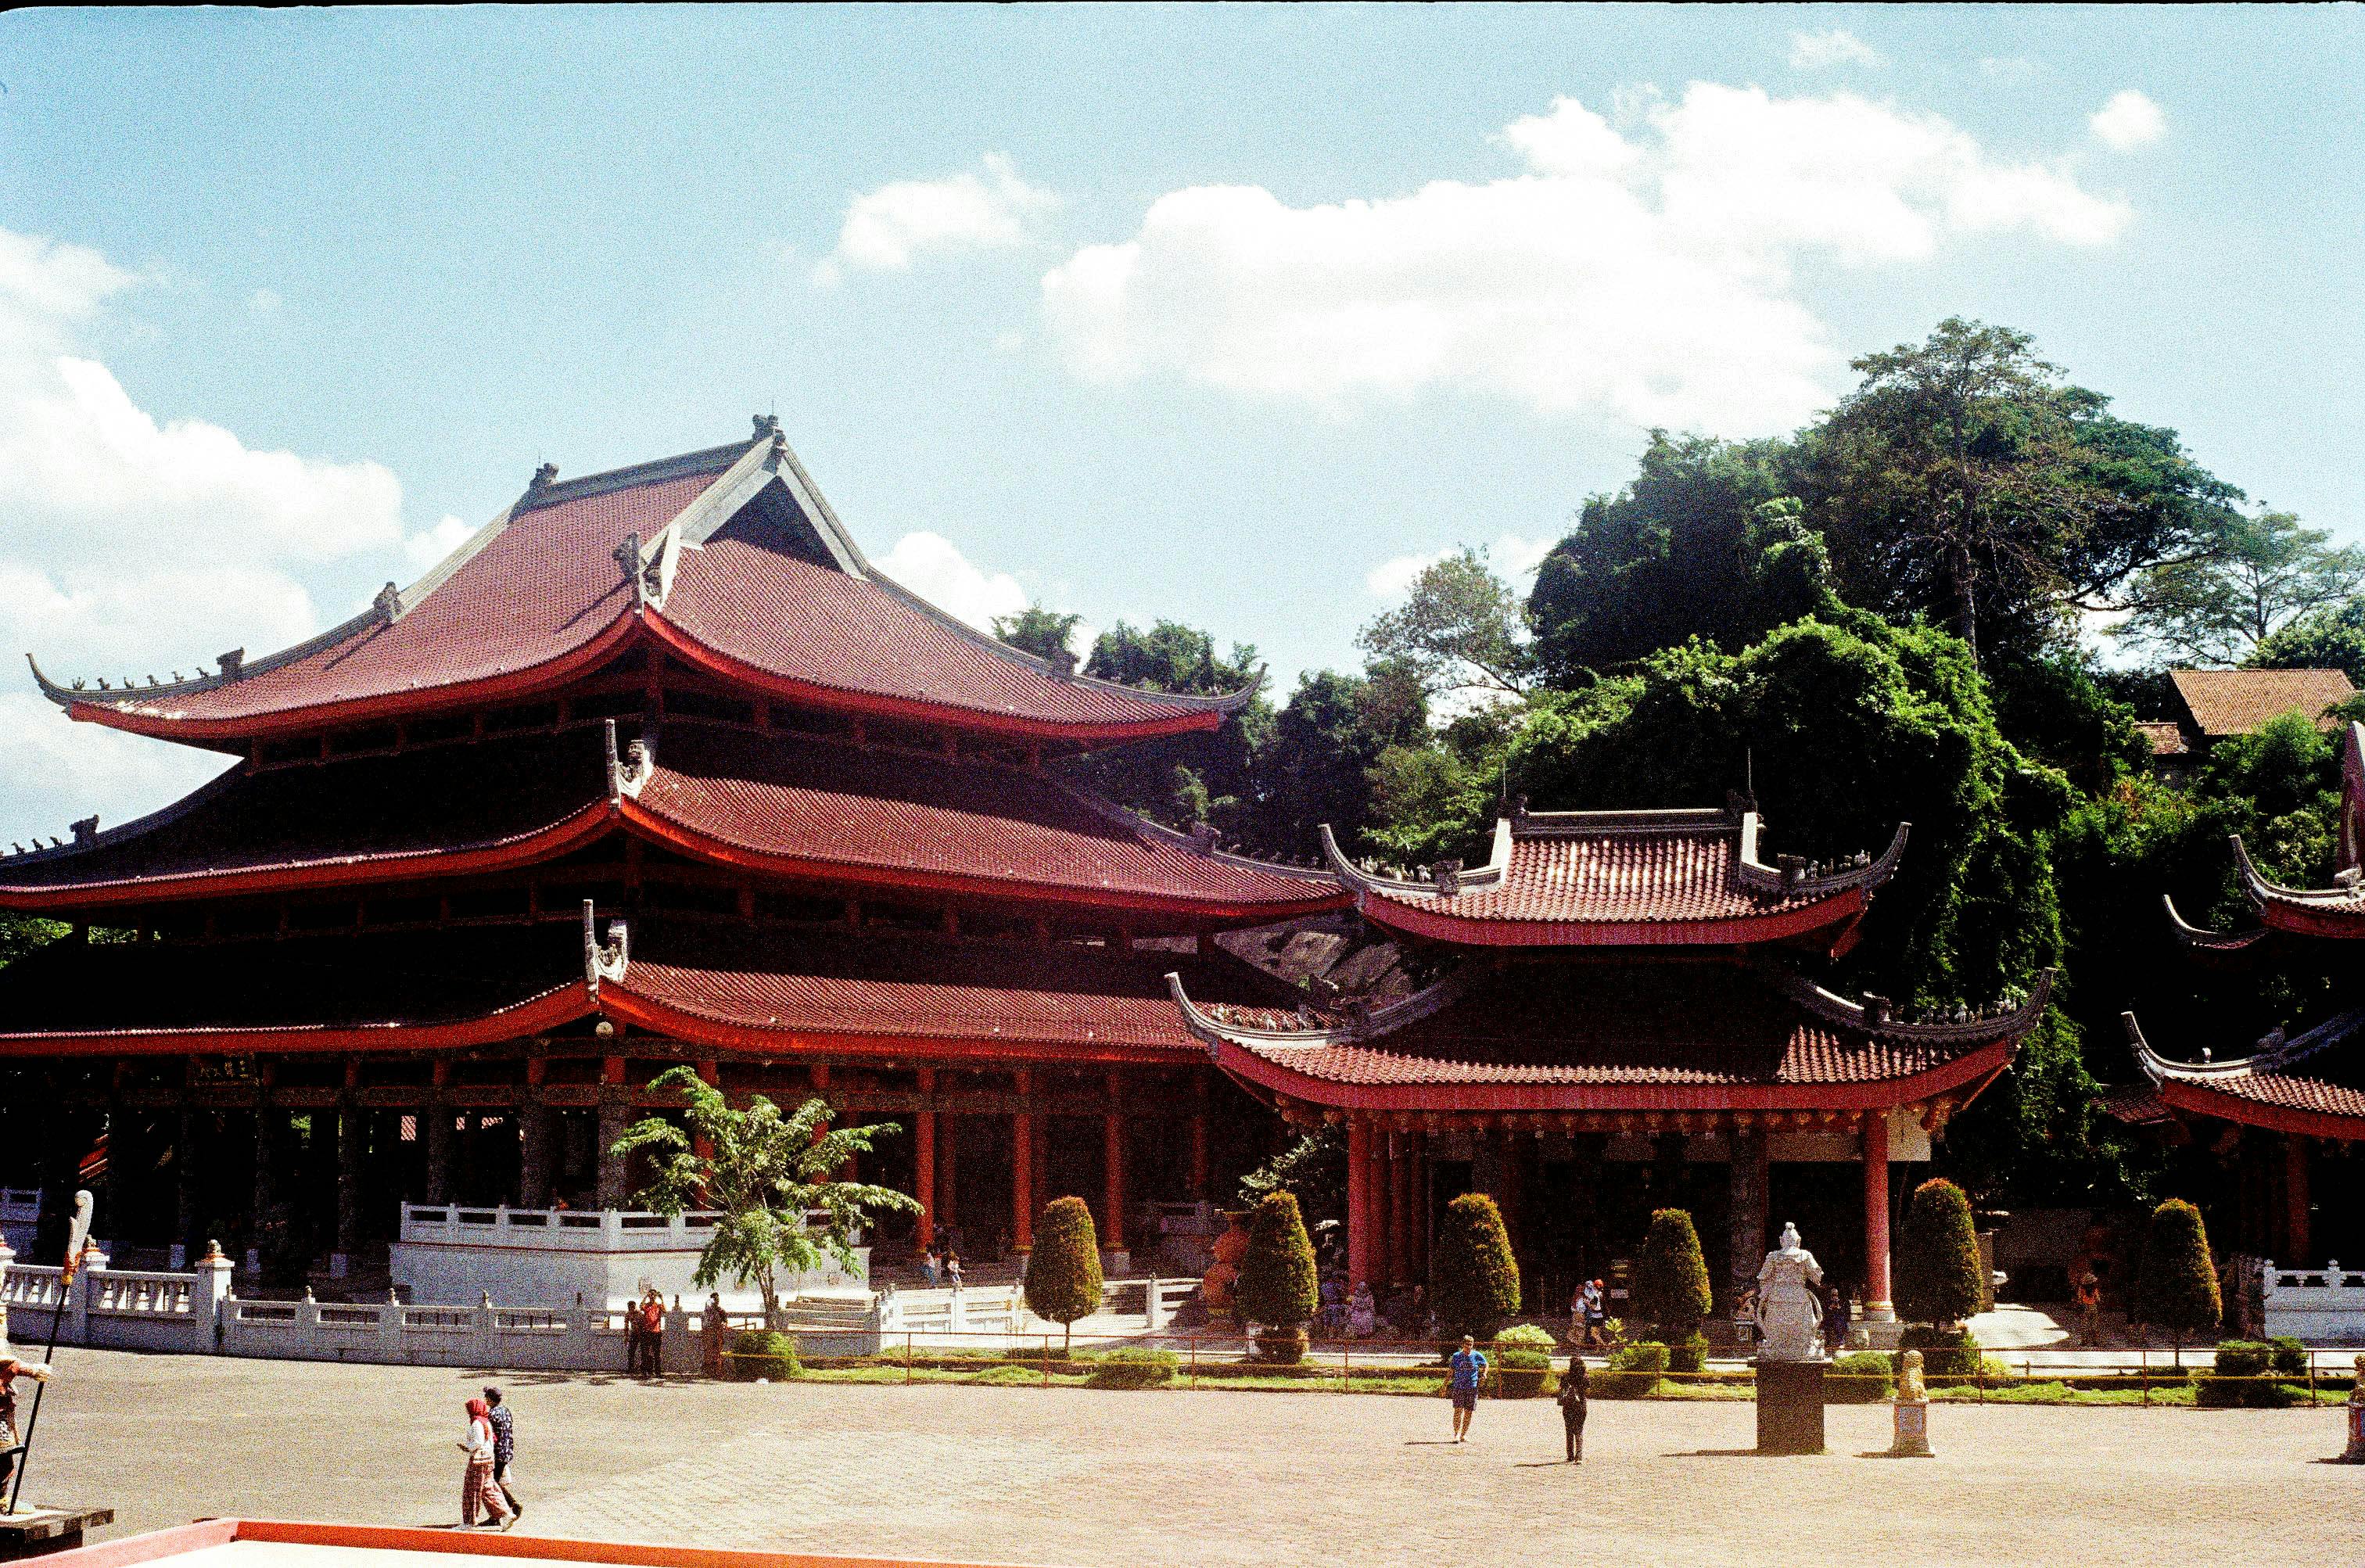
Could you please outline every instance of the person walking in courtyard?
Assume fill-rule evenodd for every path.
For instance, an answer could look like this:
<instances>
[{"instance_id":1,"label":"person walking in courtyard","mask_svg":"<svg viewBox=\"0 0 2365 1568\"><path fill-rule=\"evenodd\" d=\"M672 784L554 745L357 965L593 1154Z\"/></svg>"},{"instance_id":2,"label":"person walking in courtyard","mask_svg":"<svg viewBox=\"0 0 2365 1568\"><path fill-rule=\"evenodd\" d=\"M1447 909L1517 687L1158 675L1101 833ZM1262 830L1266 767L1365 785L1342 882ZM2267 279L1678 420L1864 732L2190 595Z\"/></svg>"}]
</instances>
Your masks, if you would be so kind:
<instances>
[{"instance_id":1,"label":"person walking in courtyard","mask_svg":"<svg viewBox=\"0 0 2365 1568\"><path fill-rule=\"evenodd\" d=\"M21 1439L16 1411L16 1383L18 1379L28 1378L37 1383L46 1383L51 1375L51 1369L43 1363L20 1360L7 1354L0 1354L0 1513L9 1509L14 1476L20 1456ZM5 1350L5 1337L0 1337L0 1350ZM0 1326L5 1326L5 1316L0 1316Z\"/></svg>"},{"instance_id":2,"label":"person walking in courtyard","mask_svg":"<svg viewBox=\"0 0 2365 1568\"><path fill-rule=\"evenodd\" d=\"M1480 1388L1488 1367L1488 1358L1476 1349L1474 1336L1465 1334L1449 1363L1449 1389L1452 1399L1453 1442L1465 1442Z\"/></svg>"},{"instance_id":3,"label":"person walking in courtyard","mask_svg":"<svg viewBox=\"0 0 2365 1568\"><path fill-rule=\"evenodd\" d=\"M480 1506L488 1522L506 1529L516 1518L494 1481L496 1448L489 1406L482 1397L466 1401L467 1428L458 1445L466 1456L461 1495L461 1528L476 1528Z\"/></svg>"},{"instance_id":4,"label":"person walking in courtyard","mask_svg":"<svg viewBox=\"0 0 2365 1568\"><path fill-rule=\"evenodd\" d=\"M1606 1305L1600 1279L1588 1279L1582 1283L1572 1304L1573 1327L1577 1343L1584 1348L1597 1348L1606 1337Z\"/></svg>"},{"instance_id":5,"label":"person walking in courtyard","mask_svg":"<svg viewBox=\"0 0 2365 1568\"><path fill-rule=\"evenodd\" d=\"M703 1361L706 1376L718 1379L723 1375L728 1330L727 1314L718 1292L711 1292L703 1315Z\"/></svg>"},{"instance_id":6,"label":"person walking in courtyard","mask_svg":"<svg viewBox=\"0 0 2365 1568\"><path fill-rule=\"evenodd\" d=\"M2090 1268L2081 1274L2074 1288L2074 1300L2079 1320L2078 1343L2081 1348L2095 1349L2100 1343L2101 1282L2098 1275Z\"/></svg>"},{"instance_id":7,"label":"person walking in courtyard","mask_svg":"<svg viewBox=\"0 0 2365 1568\"><path fill-rule=\"evenodd\" d=\"M513 1413L504 1405L502 1392L496 1386L488 1385L482 1389L494 1439L493 1481L510 1508L512 1518L521 1517L523 1507L511 1484L510 1471L515 1450Z\"/></svg>"},{"instance_id":8,"label":"person walking in courtyard","mask_svg":"<svg viewBox=\"0 0 2365 1568\"><path fill-rule=\"evenodd\" d=\"M1561 1381L1558 1402L1564 1422L1567 1463L1582 1462L1584 1430L1587 1410L1587 1366L1580 1352L1572 1351Z\"/></svg>"}]
</instances>

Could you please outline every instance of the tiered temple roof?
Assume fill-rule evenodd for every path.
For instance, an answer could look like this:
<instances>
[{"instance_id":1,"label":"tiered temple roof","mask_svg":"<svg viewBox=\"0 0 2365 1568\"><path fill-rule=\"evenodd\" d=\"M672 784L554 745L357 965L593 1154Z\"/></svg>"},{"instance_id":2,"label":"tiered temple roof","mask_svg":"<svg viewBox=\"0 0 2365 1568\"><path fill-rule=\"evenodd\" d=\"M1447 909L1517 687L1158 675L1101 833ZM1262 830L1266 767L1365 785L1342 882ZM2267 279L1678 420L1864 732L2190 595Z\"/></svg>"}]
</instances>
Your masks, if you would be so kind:
<instances>
[{"instance_id":1,"label":"tiered temple roof","mask_svg":"<svg viewBox=\"0 0 2365 1568\"><path fill-rule=\"evenodd\" d=\"M1498 820L1489 862L1474 869L1441 864L1426 881L1389 878L1362 869L1343 855L1326 827L1322 840L1333 869L1367 918L1417 938L1491 948L1733 946L1802 940L1838 953L1854 944L1855 924L1901 857L1909 826L1900 823L1887 852L1828 868L1791 857L1773 866L1759 859L1760 820L1754 809L1738 801L1723 810L1519 812Z\"/></svg>"},{"instance_id":2,"label":"tiered temple roof","mask_svg":"<svg viewBox=\"0 0 2365 1568\"><path fill-rule=\"evenodd\" d=\"M989 638L902 589L868 563L769 422L760 421L752 441L562 483L543 473L520 498L409 589L388 585L372 610L308 642L257 660L230 654L213 674L143 687L53 683L35 671L46 694L78 719L200 745L233 747L259 736L318 731L464 705L517 700L596 672L633 647L657 648L689 668L762 694L825 710L878 714L1078 746L1216 727L1251 695L1189 696L1147 691L1076 675Z\"/></svg>"}]
</instances>

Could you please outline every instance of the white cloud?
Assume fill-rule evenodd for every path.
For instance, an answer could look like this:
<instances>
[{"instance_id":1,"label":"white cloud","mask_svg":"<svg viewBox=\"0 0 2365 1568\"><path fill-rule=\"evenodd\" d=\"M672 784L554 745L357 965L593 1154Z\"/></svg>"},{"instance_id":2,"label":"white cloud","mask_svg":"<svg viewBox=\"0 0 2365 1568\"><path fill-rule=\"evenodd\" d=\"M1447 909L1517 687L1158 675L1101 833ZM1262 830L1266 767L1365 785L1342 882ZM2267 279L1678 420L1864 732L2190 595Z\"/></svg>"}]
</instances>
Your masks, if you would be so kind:
<instances>
[{"instance_id":1,"label":"white cloud","mask_svg":"<svg viewBox=\"0 0 2365 1568\"><path fill-rule=\"evenodd\" d=\"M2011 234L2083 247L2113 241L2132 218L2125 205L2089 194L2064 164L2002 162L1950 121L1846 93L1796 98L1696 82L1675 102L1639 94L1616 125L1567 97L1508 127L1501 139L1526 165L1520 174L1480 185L1440 179L1407 195L1294 207L1260 186L1194 186L1159 197L1130 241L1084 247L1043 279L1045 313L1073 374L1106 385L1167 373L1239 394L1304 400L1339 416L1368 401L1444 388L1502 397L1542 412L1751 435L1788 427L1829 401L1841 359L1796 288L1800 269L1917 263L1969 237Z\"/></svg>"},{"instance_id":2,"label":"white cloud","mask_svg":"<svg viewBox=\"0 0 2365 1568\"><path fill-rule=\"evenodd\" d=\"M1530 540L1513 532L1507 532L1481 552L1493 568L1523 592L1529 588L1553 542ZM1440 549L1429 552L1409 554L1391 558L1369 569L1365 575L1366 589L1376 598L1392 601L1404 597L1422 572L1455 553L1455 549Z\"/></svg>"},{"instance_id":3,"label":"white cloud","mask_svg":"<svg viewBox=\"0 0 2365 1568\"><path fill-rule=\"evenodd\" d=\"M229 430L194 418L160 420L138 406L107 367L79 353L84 329L142 279L87 248L0 230L0 650L36 653L50 675L122 678L188 672L235 643L260 651L308 636L320 620L299 572L400 548L400 489L393 475L375 463L334 463L249 447ZM27 689L0 687L0 714L15 718L20 765L0 775L0 830L63 823L96 808L110 822L152 808L220 767L216 757L68 722Z\"/></svg>"},{"instance_id":4,"label":"white cloud","mask_svg":"<svg viewBox=\"0 0 2365 1568\"><path fill-rule=\"evenodd\" d=\"M1844 28L1813 32L1793 32L1789 38L1788 64L1795 70L1809 71L1852 65L1877 67L1885 63L1883 55Z\"/></svg>"},{"instance_id":5,"label":"white cloud","mask_svg":"<svg viewBox=\"0 0 2365 1568\"><path fill-rule=\"evenodd\" d=\"M410 566L421 573L432 568L474 534L476 529L457 515L446 514L432 528L406 538L403 543L404 555Z\"/></svg>"},{"instance_id":6,"label":"white cloud","mask_svg":"<svg viewBox=\"0 0 2365 1568\"><path fill-rule=\"evenodd\" d=\"M879 563L885 574L925 599L973 626L990 633L995 616L1014 616L1027 607L1028 596L1016 577L1008 573L989 571L973 564L951 542L936 532L922 531L904 535Z\"/></svg>"},{"instance_id":7,"label":"white cloud","mask_svg":"<svg viewBox=\"0 0 2365 1568\"><path fill-rule=\"evenodd\" d=\"M2159 141L2167 133L2165 115L2159 105L2139 91L2130 89L2118 92L2088 120L2094 136L2115 151L2130 151Z\"/></svg>"},{"instance_id":8,"label":"white cloud","mask_svg":"<svg viewBox=\"0 0 2365 1568\"><path fill-rule=\"evenodd\" d=\"M988 152L981 161L981 172L965 172L942 179L895 182L855 197L846 211L835 249L813 267L813 280L824 286L836 283L846 270L902 271L921 254L1014 247L1032 240L1037 221L1059 204L1055 194L1026 183L1004 155Z\"/></svg>"}]
</instances>

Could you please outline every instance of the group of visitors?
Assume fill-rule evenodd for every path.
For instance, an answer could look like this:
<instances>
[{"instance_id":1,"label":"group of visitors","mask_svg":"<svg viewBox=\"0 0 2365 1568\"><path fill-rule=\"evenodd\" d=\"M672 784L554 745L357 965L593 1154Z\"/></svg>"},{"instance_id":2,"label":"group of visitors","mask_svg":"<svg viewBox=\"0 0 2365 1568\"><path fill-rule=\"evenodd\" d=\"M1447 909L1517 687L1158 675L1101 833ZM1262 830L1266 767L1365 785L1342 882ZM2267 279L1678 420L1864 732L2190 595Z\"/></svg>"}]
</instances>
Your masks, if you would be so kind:
<instances>
[{"instance_id":1,"label":"group of visitors","mask_svg":"<svg viewBox=\"0 0 2365 1568\"><path fill-rule=\"evenodd\" d=\"M629 1374L657 1376L663 1372L663 1347L667 1311L663 1294L652 1286L640 1300L628 1305L625 1312Z\"/></svg>"},{"instance_id":2,"label":"group of visitors","mask_svg":"<svg viewBox=\"0 0 2365 1568\"><path fill-rule=\"evenodd\" d=\"M925 1284L931 1289L940 1285L959 1290L963 1285L962 1264L957 1249L949 1241L938 1241L922 1253L921 1267Z\"/></svg>"},{"instance_id":3,"label":"group of visitors","mask_svg":"<svg viewBox=\"0 0 2365 1568\"><path fill-rule=\"evenodd\" d=\"M1571 1339L1582 1349L1608 1349L1610 1344L1607 1327L1607 1300L1603 1280L1596 1278L1582 1281L1570 1300Z\"/></svg>"},{"instance_id":4,"label":"group of visitors","mask_svg":"<svg viewBox=\"0 0 2365 1568\"><path fill-rule=\"evenodd\" d=\"M1448 1390L1452 1407L1452 1441L1457 1444L1466 1442L1476 1403L1490 1364L1488 1356L1477 1348L1474 1335L1463 1335L1460 1347L1449 1359ZM1566 1462L1582 1462L1584 1429L1587 1413L1587 1367L1581 1353L1572 1351L1561 1377L1557 1401L1564 1423Z\"/></svg>"},{"instance_id":5,"label":"group of visitors","mask_svg":"<svg viewBox=\"0 0 2365 1568\"><path fill-rule=\"evenodd\" d=\"M1344 1272L1325 1274L1321 1282L1318 1328L1323 1335L1364 1338L1415 1338L1426 1332L1429 1327L1425 1286L1415 1285L1396 1291L1384 1302L1368 1281L1356 1281L1350 1291Z\"/></svg>"},{"instance_id":6,"label":"group of visitors","mask_svg":"<svg viewBox=\"0 0 2365 1568\"><path fill-rule=\"evenodd\" d=\"M466 1456L461 1495L461 1528L476 1528L481 1509L485 1522L506 1532L521 1518L524 1507L510 1484L515 1448L513 1418L498 1386L484 1387L481 1397L465 1402L466 1430L458 1445Z\"/></svg>"}]
</instances>

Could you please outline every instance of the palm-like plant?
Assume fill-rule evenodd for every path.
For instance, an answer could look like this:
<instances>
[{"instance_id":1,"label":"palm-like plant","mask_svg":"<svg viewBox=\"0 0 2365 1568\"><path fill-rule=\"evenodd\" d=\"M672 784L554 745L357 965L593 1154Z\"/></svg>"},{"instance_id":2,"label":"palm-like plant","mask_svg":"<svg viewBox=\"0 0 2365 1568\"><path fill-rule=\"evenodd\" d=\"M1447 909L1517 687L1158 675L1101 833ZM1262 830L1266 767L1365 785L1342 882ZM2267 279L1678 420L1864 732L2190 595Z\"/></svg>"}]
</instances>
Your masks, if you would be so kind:
<instances>
[{"instance_id":1,"label":"palm-like plant","mask_svg":"<svg viewBox=\"0 0 2365 1568\"><path fill-rule=\"evenodd\" d=\"M618 1159L646 1153L656 1171L634 1201L653 1212L672 1215L694 1207L717 1211L720 1218L700 1258L694 1282L710 1290L727 1278L738 1288L757 1287L763 1300L768 1326L777 1321L779 1278L814 1270L827 1258L854 1271L853 1234L871 1212L917 1213L917 1200L888 1188L832 1179L855 1155L870 1153L878 1137L901 1131L895 1123L833 1128L828 1103L809 1098L790 1114L761 1094L737 1109L689 1065L671 1067L650 1082L650 1092L682 1093L685 1126L654 1115L631 1126L610 1150Z\"/></svg>"}]
</instances>

